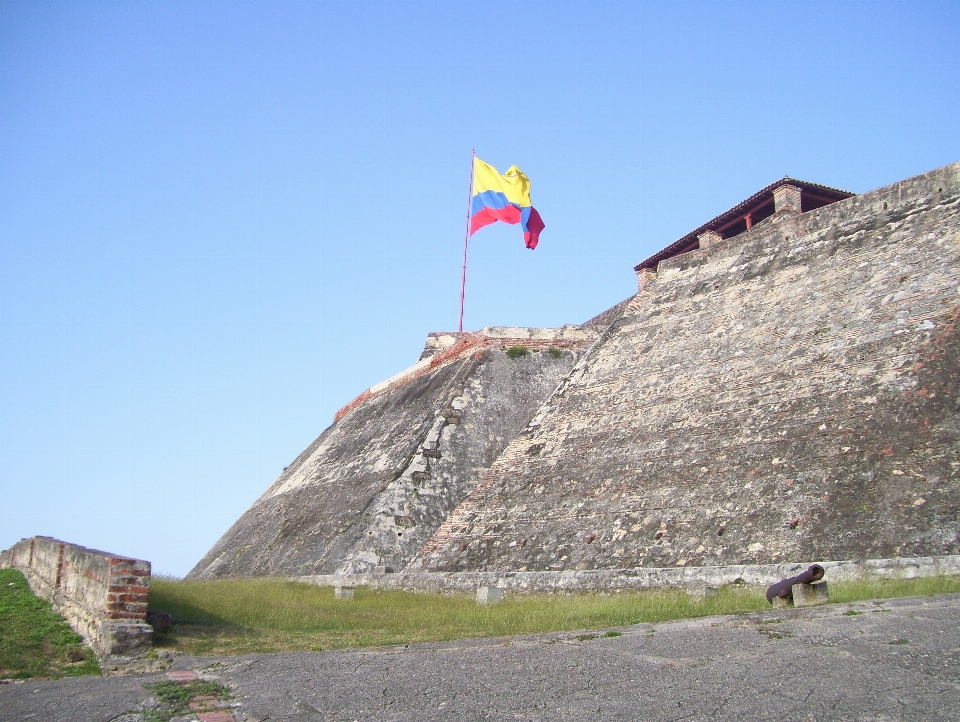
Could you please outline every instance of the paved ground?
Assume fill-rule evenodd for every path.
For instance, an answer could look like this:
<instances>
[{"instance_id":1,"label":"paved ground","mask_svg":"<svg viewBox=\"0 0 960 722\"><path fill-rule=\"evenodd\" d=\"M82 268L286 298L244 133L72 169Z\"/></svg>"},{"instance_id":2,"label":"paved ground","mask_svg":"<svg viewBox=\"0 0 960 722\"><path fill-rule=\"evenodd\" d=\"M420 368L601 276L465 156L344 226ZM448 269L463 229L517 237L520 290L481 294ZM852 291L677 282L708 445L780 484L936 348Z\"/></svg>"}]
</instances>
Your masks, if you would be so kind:
<instances>
[{"instance_id":1,"label":"paved ground","mask_svg":"<svg viewBox=\"0 0 960 722\"><path fill-rule=\"evenodd\" d=\"M368 651L268 654L228 658L177 657L173 668L200 670L234 689L237 720L375 720L382 721L435 720L775 720L960 720L960 595L872 602L623 628L621 636L577 640L573 634L421 645ZM149 697L141 684L163 677L155 674L0 685L0 722L110 722Z\"/></svg>"}]
</instances>

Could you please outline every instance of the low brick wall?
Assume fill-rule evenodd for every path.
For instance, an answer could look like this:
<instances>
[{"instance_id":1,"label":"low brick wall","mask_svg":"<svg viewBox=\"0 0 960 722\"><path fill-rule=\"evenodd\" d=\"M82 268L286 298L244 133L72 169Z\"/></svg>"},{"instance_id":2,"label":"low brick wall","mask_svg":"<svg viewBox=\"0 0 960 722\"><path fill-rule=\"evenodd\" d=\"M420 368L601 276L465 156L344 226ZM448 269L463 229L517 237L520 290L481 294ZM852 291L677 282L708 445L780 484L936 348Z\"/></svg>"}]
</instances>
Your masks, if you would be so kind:
<instances>
[{"instance_id":1,"label":"low brick wall","mask_svg":"<svg viewBox=\"0 0 960 722\"><path fill-rule=\"evenodd\" d=\"M428 592L470 592L482 587L497 587L517 592L552 592L625 591L656 588L683 588L692 589L738 583L764 587L805 570L812 562L764 565L743 565L567 571L488 572L401 572L392 574L320 575L294 577L292 580L324 586L367 586L375 588ZM887 578L914 578L944 575L960 575L960 555L949 556L815 562L826 568L826 579L832 582Z\"/></svg>"},{"instance_id":2,"label":"low brick wall","mask_svg":"<svg viewBox=\"0 0 960 722\"><path fill-rule=\"evenodd\" d=\"M19 542L0 554L0 567L16 568L24 574L34 594L51 602L55 611L61 614L95 652L105 668L122 666L124 662L141 658L151 650L152 628L146 622L151 568L149 562L115 555L71 544L48 537L36 536Z\"/></svg>"}]
</instances>

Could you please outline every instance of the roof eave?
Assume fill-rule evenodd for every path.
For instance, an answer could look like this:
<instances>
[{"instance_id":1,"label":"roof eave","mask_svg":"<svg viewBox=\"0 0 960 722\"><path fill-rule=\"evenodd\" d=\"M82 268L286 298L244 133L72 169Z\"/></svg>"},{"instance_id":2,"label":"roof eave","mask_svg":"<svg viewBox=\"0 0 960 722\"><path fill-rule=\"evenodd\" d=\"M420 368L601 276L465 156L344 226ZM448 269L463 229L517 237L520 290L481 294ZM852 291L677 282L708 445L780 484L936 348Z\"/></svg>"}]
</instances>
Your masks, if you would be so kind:
<instances>
[{"instance_id":1,"label":"roof eave","mask_svg":"<svg viewBox=\"0 0 960 722\"><path fill-rule=\"evenodd\" d=\"M758 201L767 202L777 188L786 185L795 185L821 198L835 202L857 194L848 191L788 177L784 177L770 184L741 202L702 225L635 266L633 271L638 272L646 268L655 268L660 261L688 251L680 249L685 249L698 239L698 235L723 225L728 221L746 213L754 205L764 205ZM695 250L693 247L686 250Z\"/></svg>"}]
</instances>

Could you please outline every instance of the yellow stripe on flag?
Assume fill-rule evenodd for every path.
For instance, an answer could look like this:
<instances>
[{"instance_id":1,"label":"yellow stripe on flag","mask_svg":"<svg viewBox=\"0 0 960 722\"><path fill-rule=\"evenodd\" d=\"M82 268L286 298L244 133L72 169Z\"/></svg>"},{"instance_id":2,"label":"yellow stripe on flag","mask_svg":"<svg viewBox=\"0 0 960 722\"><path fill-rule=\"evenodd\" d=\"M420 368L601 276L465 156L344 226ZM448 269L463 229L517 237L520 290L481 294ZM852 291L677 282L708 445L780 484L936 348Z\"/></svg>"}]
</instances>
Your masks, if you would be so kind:
<instances>
[{"instance_id":1,"label":"yellow stripe on flag","mask_svg":"<svg viewBox=\"0 0 960 722\"><path fill-rule=\"evenodd\" d=\"M515 165L511 166L505 174L501 175L494 167L475 157L474 162L474 172L473 191L474 195L487 191L493 191L503 193L508 201L517 204L521 207L531 206L530 193L530 182L527 176Z\"/></svg>"}]
</instances>

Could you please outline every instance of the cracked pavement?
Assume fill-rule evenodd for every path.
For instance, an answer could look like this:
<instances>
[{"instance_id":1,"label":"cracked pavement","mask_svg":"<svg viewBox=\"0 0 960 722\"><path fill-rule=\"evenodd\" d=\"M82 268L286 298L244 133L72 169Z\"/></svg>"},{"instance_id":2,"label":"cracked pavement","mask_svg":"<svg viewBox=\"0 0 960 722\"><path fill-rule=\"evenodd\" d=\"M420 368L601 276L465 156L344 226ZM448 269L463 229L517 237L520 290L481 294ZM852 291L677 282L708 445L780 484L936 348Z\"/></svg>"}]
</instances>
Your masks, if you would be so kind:
<instances>
[{"instance_id":1,"label":"cracked pavement","mask_svg":"<svg viewBox=\"0 0 960 722\"><path fill-rule=\"evenodd\" d=\"M369 650L264 654L215 658L177 656L172 669L192 669L230 686L235 695L233 713L239 721L326 720L336 721L481 720L543 721L548 720L792 720L952 720L960 718L960 593L720 617L619 628L620 636L572 632L523 637L422 644ZM49 722L110 722L149 697L142 684L162 678L161 673L115 677L81 678L0 685L0 722L40 721ZM577 641L577 634L599 635Z\"/></svg>"}]
</instances>

